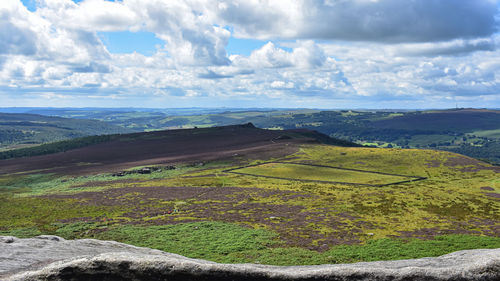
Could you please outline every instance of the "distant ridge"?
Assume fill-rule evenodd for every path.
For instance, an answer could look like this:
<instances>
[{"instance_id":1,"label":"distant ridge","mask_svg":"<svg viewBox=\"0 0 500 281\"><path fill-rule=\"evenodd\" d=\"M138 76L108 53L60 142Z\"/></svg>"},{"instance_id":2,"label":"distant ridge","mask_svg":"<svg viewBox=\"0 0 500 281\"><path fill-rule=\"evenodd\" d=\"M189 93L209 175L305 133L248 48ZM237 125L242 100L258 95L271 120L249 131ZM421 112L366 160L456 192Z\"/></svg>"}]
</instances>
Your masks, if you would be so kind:
<instances>
[{"instance_id":1,"label":"distant ridge","mask_svg":"<svg viewBox=\"0 0 500 281\"><path fill-rule=\"evenodd\" d=\"M114 125L103 121L94 120L74 119L33 114L17 113L0 113L0 149L11 148L22 146L31 146L39 144L46 143L87 136L123 133L129 133L134 130Z\"/></svg>"},{"instance_id":2,"label":"distant ridge","mask_svg":"<svg viewBox=\"0 0 500 281\"><path fill-rule=\"evenodd\" d=\"M329 137L321 133L305 129L283 130L269 130L257 128L252 123L206 128L182 129L86 137L41 145L33 147L0 152L0 173L5 172L25 171L43 169L54 169L55 172L63 170L73 170L98 172L125 166L138 166L138 164L151 164L172 161L183 161L187 159L214 159L240 153L260 153L276 155L287 154L299 144L308 143L320 143L344 146L361 146L354 143Z\"/></svg>"}]
</instances>

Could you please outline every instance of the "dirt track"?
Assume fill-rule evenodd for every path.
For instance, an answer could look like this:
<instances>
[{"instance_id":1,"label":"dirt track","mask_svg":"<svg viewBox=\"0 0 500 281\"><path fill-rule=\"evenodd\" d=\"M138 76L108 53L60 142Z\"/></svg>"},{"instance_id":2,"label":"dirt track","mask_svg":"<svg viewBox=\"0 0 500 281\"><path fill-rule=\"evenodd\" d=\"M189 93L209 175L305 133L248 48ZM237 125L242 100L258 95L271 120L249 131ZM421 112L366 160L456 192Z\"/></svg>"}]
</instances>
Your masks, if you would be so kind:
<instances>
[{"instance_id":1,"label":"dirt track","mask_svg":"<svg viewBox=\"0 0 500 281\"><path fill-rule=\"evenodd\" d=\"M239 125L214 128L164 131L124 135L117 140L59 153L27 158L4 160L0 161L0 174L48 172L73 175L91 174L118 171L135 166L221 159L232 157L236 155L241 156L258 157L264 159L286 155L296 151L298 144L316 141L312 138L302 137L279 139L285 132L260 129L244 125Z\"/></svg>"}]
</instances>

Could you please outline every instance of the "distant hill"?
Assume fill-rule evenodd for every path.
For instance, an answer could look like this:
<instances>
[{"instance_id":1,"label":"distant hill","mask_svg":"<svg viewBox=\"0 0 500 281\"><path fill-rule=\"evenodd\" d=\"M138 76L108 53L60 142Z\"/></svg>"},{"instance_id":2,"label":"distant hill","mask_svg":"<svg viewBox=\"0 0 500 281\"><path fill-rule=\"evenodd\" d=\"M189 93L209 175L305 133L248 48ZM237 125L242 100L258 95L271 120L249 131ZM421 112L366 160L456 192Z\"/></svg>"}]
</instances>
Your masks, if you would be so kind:
<instances>
[{"instance_id":1,"label":"distant hill","mask_svg":"<svg viewBox=\"0 0 500 281\"><path fill-rule=\"evenodd\" d=\"M279 115L286 115L304 113L319 112L319 110L303 109L241 108L172 108L162 109L140 108L40 108L20 107L18 108L0 108L0 112L36 114L47 116L54 116L67 118L84 119L92 119L102 121L136 131L142 131L201 127L207 127L231 125L253 122L259 127L266 127L261 125L262 121L268 120L270 116Z\"/></svg>"},{"instance_id":2,"label":"distant hill","mask_svg":"<svg viewBox=\"0 0 500 281\"><path fill-rule=\"evenodd\" d=\"M482 130L487 130L498 129L500 126L500 111L471 109L463 109L459 110L451 110L420 112L413 112L398 116L382 120L378 120L371 123L374 127L387 129L388 128L395 129L437 131L442 132L446 131L467 133Z\"/></svg>"},{"instance_id":3,"label":"distant hill","mask_svg":"<svg viewBox=\"0 0 500 281\"><path fill-rule=\"evenodd\" d=\"M143 133L86 137L27 148L0 152L0 159L9 159L0 161L0 174L24 171L42 170L64 173L80 173L110 171L141 165L160 164L166 162L185 161L190 158L194 161L203 161L207 159L218 159L231 156L248 154L254 157L272 157L298 150L298 144L309 143L322 143L335 144L339 146L360 146L357 144L331 138L318 132L307 130L290 130L284 131L260 129L249 124L218 127L159 131ZM29 158L20 157L37 156Z\"/></svg>"},{"instance_id":4,"label":"distant hill","mask_svg":"<svg viewBox=\"0 0 500 281\"><path fill-rule=\"evenodd\" d=\"M456 109L419 111L397 110L346 110L324 111L312 109L208 109L198 108L176 109L144 109L124 108L120 109L78 108L57 109L53 108L0 108L1 110L36 112L42 114L84 119L94 119L124 128L131 132L193 128L200 128L231 125L251 122L258 128L281 129L305 129L314 130L335 138L370 146L405 148L430 148L457 152L493 163L500 164L500 151L496 148L500 147L500 111L491 109ZM10 131L5 134L10 136L13 144L29 132Z\"/></svg>"},{"instance_id":5,"label":"distant hill","mask_svg":"<svg viewBox=\"0 0 500 281\"><path fill-rule=\"evenodd\" d=\"M0 149L5 149L35 145L45 143L58 141L87 136L96 135L127 133L132 132L132 130L113 125L105 122L94 120L71 119L58 117L53 117L31 114L5 113L0 113Z\"/></svg>"}]
</instances>

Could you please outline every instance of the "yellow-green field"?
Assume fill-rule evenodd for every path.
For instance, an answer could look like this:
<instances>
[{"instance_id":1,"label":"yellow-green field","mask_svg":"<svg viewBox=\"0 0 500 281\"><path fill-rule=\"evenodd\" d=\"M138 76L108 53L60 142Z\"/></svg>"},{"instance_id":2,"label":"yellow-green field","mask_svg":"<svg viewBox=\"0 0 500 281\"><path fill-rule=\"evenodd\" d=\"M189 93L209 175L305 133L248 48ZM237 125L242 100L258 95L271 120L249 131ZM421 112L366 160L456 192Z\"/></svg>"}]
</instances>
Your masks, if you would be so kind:
<instances>
[{"instance_id":1,"label":"yellow-green field","mask_svg":"<svg viewBox=\"0 0 500 281\"><path fill-rule=\"evenodd\" d=\"M358 170L335 167L315 165L311 164L279 162L274 162L270 163L265 163L231 170L230 172L245 175L275 178L286 180L294 180L316 182L339 183L361 185L385 185L398 183L420 179L420 178L411 177L400 175L387 174L371 171Z\"/></svg>"},{"instance_id":2,"label":"yellow-green field","mask_svg":"<svg viewBox=\"0 0 500 281\"><path fill-rule=\"evenodd\" d=\"M0 235L14 235L24 237L42 234L54 234L69 238L87 238L110 239L164 250L196 258L204 258L221 262L252 262L274 264L309 264L347 262L434 256L462 249L500 247L500 168L456 154L441 151L408 149L351 148L311 144L301 146L297 152L279 159L247 159L237 156L217 162L208 162L201 166L179 164L176 170L157 172L147 175L134 174L118 178L108 174L79 177L60 177L53 175L10 175L0 177ZM254 175L269 175L284 178L356 183L348 184L279 179ZM295 164L290 162L339 167L349 169L386 173L382 174ZM427 177L423 180L380 186L358 185L364 183L379 185L407 180L414 177ZM225 171L232 170L253 175L236 174Z\"/></svg>"}]
</instances>

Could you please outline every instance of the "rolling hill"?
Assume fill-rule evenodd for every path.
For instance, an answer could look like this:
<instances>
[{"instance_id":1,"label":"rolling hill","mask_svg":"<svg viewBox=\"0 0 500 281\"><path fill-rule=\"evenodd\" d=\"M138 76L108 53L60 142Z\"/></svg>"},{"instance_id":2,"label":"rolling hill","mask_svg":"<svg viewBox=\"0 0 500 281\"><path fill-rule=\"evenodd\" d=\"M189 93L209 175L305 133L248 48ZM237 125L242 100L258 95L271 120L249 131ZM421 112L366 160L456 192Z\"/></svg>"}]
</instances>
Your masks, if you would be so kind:
<instances>
[{"instance_id":1,"label":"rolling hill","mask_svg":"<svg viewBox=\"0 0 500 281\"><path fill-rule=\"evenodd\" d=\"M172 130L141 133L88 137L70 140L33 147L7 151L0 153L0 159L16 158L40 155L36 157L0 161L0 174L36 171L41 169L48 172L60 172L72 174L86 172L107 172L142 165L160 164L166 162L185 161L189 159L200 161L229 156L233 154L278 155L281 150L288 152L294 149L297 144L311 142L333 144L344 146L360 146L355 143L334 139L315 131L305 130L292 130L280 131L255 128L252 123L248 124L209 128ZM281 149L284 144L287 149Z\"/></svg>"},{"instance_id":2,"label":"rolling hill","mask_svg":"<svg viewBox=\"0 0 500 281\"><path fill-rule=\"evenodd\" d=\"M460 109L419 111L387 110L383 111L367 110L347 110L325 111L302 109L291 110L261 109L129 109L70 108L66 109L47 108L1 109L2 110L24 111L82 119L94 119L118 126L127 132L201 127L224 126L251 122L260 128L285 129L306 129L315 130L332 137L343 139L369 146L408 148L428 148L445 150L459 153L500 165L500 111L481 109ZM21 127L7 126L0 135L4 136L4 146L15 147L16 144L25 145L30 142L29 138L37 138ZM39 134L35 143L64 139L55 134ZM62 131L66 138L81 136L72 131ZM85 135L102 134L103 130L97 128ZM48 132L58 132L53 127ZM37 121L34 115L32 122ZM88 120L82 122L96 122ZM102 123L95 123L102 127ZM76 120L70 122L80 123Z\"/></svg>"},{"instance_id":3,"label":"rolling hill","mask_svg":"<svg viewBox=\"0 0 500 281\"><path fill-rule=\"evenodd\" d=\"M86 136L123 133L128 133L132 132L131 130L96 120L90 120L72 119L31 114L0 113L0 149L9 149L18 147L31 146L39 144L64 140Z\"/></svg>"},{"instance_id":4,"label":"rolling hill","mask_svg":"<svg viewBox=\"0 0 500 281\"><path fill-rule=\"evenodd\" d=\"M470 133L478 131L498 129L500 120L500 111L481 109L456 109L454 110L428 111L420 112L413 112L398 116L394 116L380 120L376 120L370 123L376 128L387 129L418 130L426 131Z\"/></svg>"}]
</instances>

